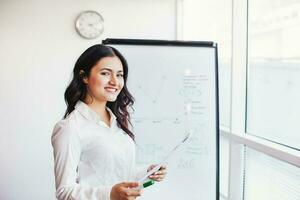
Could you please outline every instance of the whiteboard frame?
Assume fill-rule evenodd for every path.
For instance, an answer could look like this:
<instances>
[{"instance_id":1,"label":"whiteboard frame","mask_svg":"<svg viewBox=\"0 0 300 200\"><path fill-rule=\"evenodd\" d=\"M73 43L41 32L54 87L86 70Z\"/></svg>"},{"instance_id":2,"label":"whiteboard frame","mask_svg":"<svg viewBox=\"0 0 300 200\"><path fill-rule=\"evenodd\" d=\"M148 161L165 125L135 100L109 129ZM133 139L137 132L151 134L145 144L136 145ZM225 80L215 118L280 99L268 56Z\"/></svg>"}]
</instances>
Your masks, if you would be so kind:
<instances>
[{"instance_id":1,"label":"whiteboard frame","mask_svg":"<svg viewBox=\"0 0 300 200\"><path fill-rule=\"evenodd\" d=\"M219 168L219 148L220 144L219 133L219 89L218 82L219 84L218 75L218 44L211 41L190 41L168 40L163 40L141 39L128 39L112 38L108 38L104 40L102 40L102 44L105 45L140 45L147 46L145 45L156 46L183 46L188 47L186 46L195 47L204 47L213 48L215 51L215 93L216 101L215 99L216 119L216 200L219 200L220 185Z\"/></svg>"}]
</instances>

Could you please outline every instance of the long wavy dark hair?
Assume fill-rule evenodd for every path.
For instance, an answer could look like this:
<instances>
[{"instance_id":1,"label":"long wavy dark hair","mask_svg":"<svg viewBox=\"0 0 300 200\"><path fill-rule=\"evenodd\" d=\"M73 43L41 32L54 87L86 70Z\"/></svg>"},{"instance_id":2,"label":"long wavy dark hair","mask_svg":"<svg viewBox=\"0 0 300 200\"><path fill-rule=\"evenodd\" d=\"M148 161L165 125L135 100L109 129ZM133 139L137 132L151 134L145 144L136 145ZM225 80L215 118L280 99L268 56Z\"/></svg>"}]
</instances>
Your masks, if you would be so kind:
<instances>
[{"instance_id":1,"label":"long wavy dark hair","mask_svg":"<svg viewBox=\"0 0 300 200\"><path fill-rule=\"evenodd\" d=\"M117 56L120 60L123 67L123 71L124 85L121 91L117 97L116 101L112 102L107 102L106 106L110 108L116 117L117 121L117 125L123 130L134 140L134 135L129 129L130 119L130 115L128 111L129 106L131 109L134 102L133 97L128 90L126 85L128 74L128 65L126 60L118 50L112 47L99 44L90 47L82 53L76 62L73 71L73 77L64 94L66 105L67 103L67 109L65 113L64 118L66 118L75 108L76 103L80 100L83 101L85 100L87 93L87 87L83 80L84 77L89 77L91 69L94 67L99 60L105 57L112 57ZM84 74L80 73L83 69Z\"/></svg>"}]
</instances>

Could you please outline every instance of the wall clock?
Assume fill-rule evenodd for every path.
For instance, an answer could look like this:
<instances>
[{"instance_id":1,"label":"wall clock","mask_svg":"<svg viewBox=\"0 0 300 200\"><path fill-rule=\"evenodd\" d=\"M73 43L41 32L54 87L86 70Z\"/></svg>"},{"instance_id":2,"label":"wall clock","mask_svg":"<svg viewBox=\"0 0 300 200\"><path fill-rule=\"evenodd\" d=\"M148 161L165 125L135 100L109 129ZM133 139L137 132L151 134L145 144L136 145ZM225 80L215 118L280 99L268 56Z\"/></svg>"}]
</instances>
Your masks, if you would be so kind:
<instances>
[{"instance_id":1,"label":"wall clock","mask_svg":"<svg viewBox=\"0 0 300 200\"><path fill-rule=\"evenodd\" d=\"M75 24L75 28L78 34L82 37L86 39L93 39L98 37L103 33L104 29L104 20L102 16L97 12L96 11L88 10L89 11L84 11L80 13L76 19Z\"/></svg>"}]
</instances>

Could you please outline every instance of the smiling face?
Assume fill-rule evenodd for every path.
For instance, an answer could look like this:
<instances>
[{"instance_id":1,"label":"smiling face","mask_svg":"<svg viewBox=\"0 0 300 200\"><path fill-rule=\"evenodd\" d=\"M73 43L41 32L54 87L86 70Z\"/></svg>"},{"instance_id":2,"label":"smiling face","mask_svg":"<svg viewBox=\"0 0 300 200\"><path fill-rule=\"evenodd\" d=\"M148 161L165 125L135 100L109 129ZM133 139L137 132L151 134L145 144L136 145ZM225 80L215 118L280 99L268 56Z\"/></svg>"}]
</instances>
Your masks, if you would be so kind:
<instances>
[{"instance_id":1,"label":"smiling face","mask_svg":"<svg viewBox=\"0 0 300 200\"><path fill-rule=\"evenodd\" d=\"M91 69L89 77L85 77L83 80L86 84L88 88L88 94L95 100L99 102L105 102L109 101L112 102L116 100L118 95L124 86L123 69L122 63L118 57L114 56L115 57L105 57L98 61Z\"/></svg>"}]
</instances>

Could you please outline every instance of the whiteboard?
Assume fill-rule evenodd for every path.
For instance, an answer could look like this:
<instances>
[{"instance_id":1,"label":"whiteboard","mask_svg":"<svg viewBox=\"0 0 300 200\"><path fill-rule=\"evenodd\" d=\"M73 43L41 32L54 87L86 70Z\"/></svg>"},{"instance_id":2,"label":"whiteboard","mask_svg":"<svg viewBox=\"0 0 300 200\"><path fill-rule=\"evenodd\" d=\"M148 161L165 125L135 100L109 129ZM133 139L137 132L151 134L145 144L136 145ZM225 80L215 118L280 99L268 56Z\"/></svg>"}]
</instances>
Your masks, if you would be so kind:
<instances>
[{"instance_id":1,"label":"whiteboard","mask_svg":"<svg viewBox=\"0 0 300 200\"><path fill-rule=\"evenodd\" d=\"M150 40L105 39L102 44L114 47L120 51L126 59L129 67L128 88L135 98L134 111L131 119L133 126L133 131L136 137L137 151L137 164L143 166L160 162L169 152L173 147L177 145L188 132L193 132L191 138L169 159L167 167L168 173L164 181L156 182L153 186L145 188L141 200L161 199L166 200L186 199L193 200L214 200L219 199L219 139L218 129L219 121L218 106L217 45L211 42L194 42Z\"/></svg>"}]
</instances>

